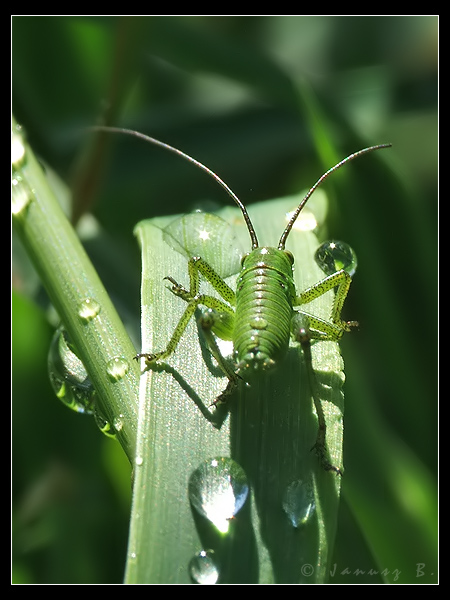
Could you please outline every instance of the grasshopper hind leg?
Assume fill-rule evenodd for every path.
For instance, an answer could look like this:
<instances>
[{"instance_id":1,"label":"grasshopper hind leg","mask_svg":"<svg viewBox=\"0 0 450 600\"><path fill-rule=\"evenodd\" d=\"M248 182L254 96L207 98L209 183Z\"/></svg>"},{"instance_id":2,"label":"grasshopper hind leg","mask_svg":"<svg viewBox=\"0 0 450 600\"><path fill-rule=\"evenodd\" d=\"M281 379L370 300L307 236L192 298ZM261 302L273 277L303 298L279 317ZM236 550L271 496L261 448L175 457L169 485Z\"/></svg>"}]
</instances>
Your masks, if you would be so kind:
<instances>
[{"instance_id":1,"label":"grasshopper hind leg","mask_svg":"<svg viewBox=\"0 0 450 600\"><path fill-rule=\"evenodd\" d=\"M213 327L218 325L222 318L227 316L219 313L214 310L210 309L204 312L199 322L208 347L212 355L222 371L228 379L228 384L222 393L212 402L212 406L216 406L227 403L230 397L236 389L241 378L235 371L234 365L229 362L222 354L212 330Z\"/></svg>"},{"instance_id":2,"label":"grasshopper hind leg","mask_svg":"<svg viewBox=\"0 0 450 600\"><path fill-rule=\"evenodd\" d=\"M326 441L326 435L327 427L324 413L318 390L318 386L312 362L311 341L312 337L309 329L308 318L303 313L296 313L293 319L293 325L292 330L294 338L301 345L304 357L308 381L317 415L318 423L318 429L316 441L311 450L314 450L320 461L322 466L325 471L333 471L338 475L342 476L342 472L340 468L332 464L329 459L329 453Z\"/></svg>"}]
</instances>

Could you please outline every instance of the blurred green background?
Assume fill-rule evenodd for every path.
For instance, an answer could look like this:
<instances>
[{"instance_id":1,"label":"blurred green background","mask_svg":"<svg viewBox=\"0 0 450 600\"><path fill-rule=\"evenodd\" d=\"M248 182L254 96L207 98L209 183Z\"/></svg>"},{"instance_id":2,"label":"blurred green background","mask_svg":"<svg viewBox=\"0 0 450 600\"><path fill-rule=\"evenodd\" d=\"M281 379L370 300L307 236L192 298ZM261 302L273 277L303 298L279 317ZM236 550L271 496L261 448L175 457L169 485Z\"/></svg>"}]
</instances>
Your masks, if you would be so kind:
<instances>
[{"instance_id":1,"label":"blurred green background","mask_svg":"<svg viewBox=\"0 0 450 600\"><path fill-rule=\"evenodd\" d=\"M161 150L124 136L100 136L93 141L84 129L99 122L133 128L181 148L214 169L246 203L289 195L313 184L323 171L352 151L374 143L393 142L393 148L352 163L345 178L336 177L327 187L331 202L327 236L348 241L358 254L359 268L345 307L345 318L359 320L361 329L341 342L346 366L345 473L332 583L379 583L382 577L367 570L401 570L398 583L436 582L437 378L437 16L401 17L197 17L12 17L12 59L13 111L51 177L54 171L73 191L73 219L90 210L98 220L94 236L86 219L79 221L88 251L138 346L140 257L132 230L138 220L160 214L187 212L205 199L217 206L230 201L220 188L194 167ZM13 245L13 581L40 583L109 583L122 581L130 506L130 468L118 444L99 434L93 419L70 412L54 396L47 377L47 352L52 333L45 296L18 243Z\"/></svg>"}]
</instances>

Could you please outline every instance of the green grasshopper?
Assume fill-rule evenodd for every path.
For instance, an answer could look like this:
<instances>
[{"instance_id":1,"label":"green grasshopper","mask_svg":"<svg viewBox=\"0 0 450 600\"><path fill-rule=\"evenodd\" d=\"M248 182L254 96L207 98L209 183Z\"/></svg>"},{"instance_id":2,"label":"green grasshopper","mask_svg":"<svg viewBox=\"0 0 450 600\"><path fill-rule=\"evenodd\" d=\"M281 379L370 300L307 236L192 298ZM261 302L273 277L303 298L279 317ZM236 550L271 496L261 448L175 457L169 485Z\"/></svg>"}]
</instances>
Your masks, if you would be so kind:
<instances>
[{"instance_id":1,"label":"green grasshopper","mask_svg":"<svg viewBox=\"0 0 450 600\"><path fill-rule=\"evenodd\" d=\"M148 367L171 356L176 349L194 313L201 306L206 308L199 321L211 353L229 381L226 387L213 404L225 401L241 380L251 384L252 378L273 371L286 355L291 337L301 345L304 354L309 383L318 418L318 433L314 447L325 470L332 470L341 475L340 469L330 464L327 457L325 417L317 391L311 355L311 340L337 341L358 322L341 320L341 311L351 283L350 268L333 269L325 278L298 294L293 279L294 256L285 247L287 239L299 215L313 193L333 172L354 159L373 151L392 146L385 144L368 147L351 154L324 173L310 189L297 207L281 236L277 248L260 246L245 205L219 176L197 160L170 145L135 131L116 128L99 127L95 129L125 133L142 139L179 155L207 173L221 185L241 210L251 239L251 251L243 256L236 291L232 290L218 273L200 256L192 256L188 261L189 290L169 276L165 278L172 283L171 291L188 304L164 351L152 353L140 353L135 358L144 358ZM329 321L314 316L298 308L337 288ZM234 342L234 365L230 363L222 354L215 337ZM220 298L200 293L200 276L206 279ZM328 247L326 259L334 264L332 252Z\"/></svg>"}]
</instances>

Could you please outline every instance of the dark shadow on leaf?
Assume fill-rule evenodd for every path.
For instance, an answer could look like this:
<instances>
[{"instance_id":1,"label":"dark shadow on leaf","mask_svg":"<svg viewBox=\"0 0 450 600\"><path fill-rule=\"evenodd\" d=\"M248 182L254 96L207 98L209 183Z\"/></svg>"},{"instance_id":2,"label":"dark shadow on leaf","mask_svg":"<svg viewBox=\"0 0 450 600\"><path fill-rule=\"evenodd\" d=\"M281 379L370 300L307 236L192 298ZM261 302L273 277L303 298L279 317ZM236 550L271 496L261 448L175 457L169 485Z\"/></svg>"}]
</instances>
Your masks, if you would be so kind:
<instances>
[{"instance_id":1,"label":"dark shadow on leaf","mask_svg":"<svg viewBox=\"0 0 450 600\"><path fill-rule=\"evenodd\" d=\"M220 429L227 416L229 411L229 403L214 405L213 413L210 409L212 402L210 402L207 406L203 401L177 370L167 363L162 362L149 365L146 366L143 372L149 371L169 373L192 400L205 418L217 429Z\"/></svg>"}]
</instances>

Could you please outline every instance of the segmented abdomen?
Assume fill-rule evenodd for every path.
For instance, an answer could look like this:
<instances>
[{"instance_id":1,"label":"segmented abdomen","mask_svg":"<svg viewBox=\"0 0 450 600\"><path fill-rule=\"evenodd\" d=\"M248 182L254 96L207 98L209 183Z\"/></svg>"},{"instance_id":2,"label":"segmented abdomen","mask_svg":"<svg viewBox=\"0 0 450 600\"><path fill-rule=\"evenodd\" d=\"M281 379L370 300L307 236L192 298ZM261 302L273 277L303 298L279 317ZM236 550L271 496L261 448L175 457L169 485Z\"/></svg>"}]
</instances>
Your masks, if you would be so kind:
<instances>
[{"instance_id":1,"label":"segmented abdomen","mask_svg":"<svg viewBox=\"0 0 450 600\"><path fill-rule=\"evenodd\" d=\"M233 340L239 374L246 380L254 371L269 370L275 366L277 362L283 358L289 345L290 331L290 323L292 315L291 290L293 283L289 274L269 264L264 261L250 268L244 269L237 283L235 324Z\"/></svg>"}]
</instances>

